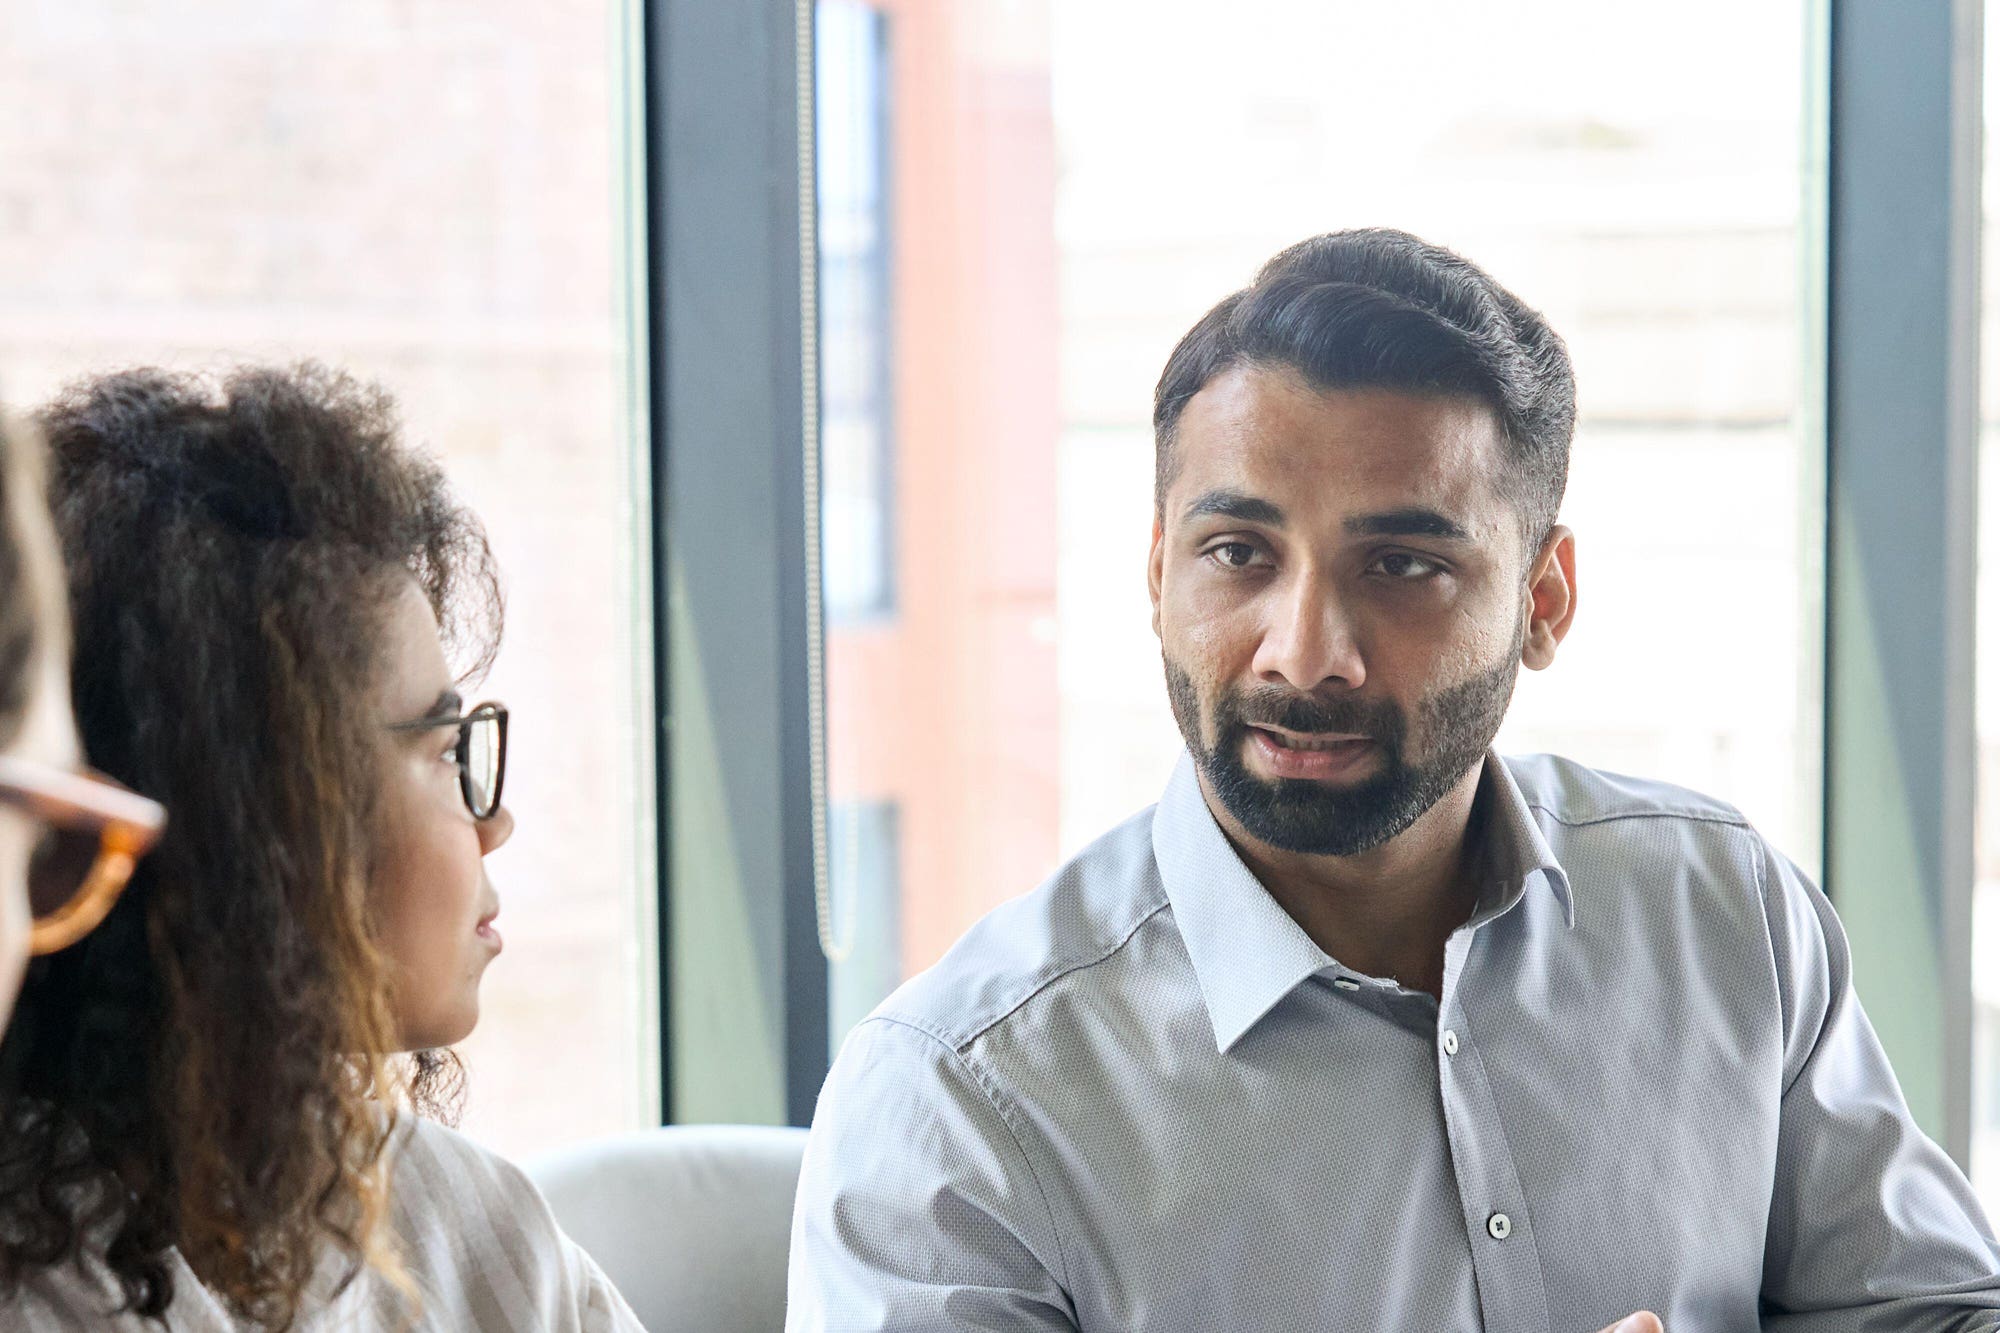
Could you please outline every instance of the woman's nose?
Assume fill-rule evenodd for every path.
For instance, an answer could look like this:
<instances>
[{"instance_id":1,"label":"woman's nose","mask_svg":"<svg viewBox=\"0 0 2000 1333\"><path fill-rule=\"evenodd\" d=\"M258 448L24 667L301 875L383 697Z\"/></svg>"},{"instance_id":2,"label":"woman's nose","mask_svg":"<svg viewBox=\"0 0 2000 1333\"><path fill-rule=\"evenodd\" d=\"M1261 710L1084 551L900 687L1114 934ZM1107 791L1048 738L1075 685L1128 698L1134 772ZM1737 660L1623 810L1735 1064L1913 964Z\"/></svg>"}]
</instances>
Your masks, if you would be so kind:
<instances>
[{"instance_id":1,"label":"woman's nose","mask_svg":"<svg viewBox=\"0 0 2000 1333\"><path fill-rule=\"evenodd\" d=\"M480 839L482 856L493 852L506 843L514 831L515 821L510 808L503 806L486 819L477 823Z\"/></svg>"}]
</instances>

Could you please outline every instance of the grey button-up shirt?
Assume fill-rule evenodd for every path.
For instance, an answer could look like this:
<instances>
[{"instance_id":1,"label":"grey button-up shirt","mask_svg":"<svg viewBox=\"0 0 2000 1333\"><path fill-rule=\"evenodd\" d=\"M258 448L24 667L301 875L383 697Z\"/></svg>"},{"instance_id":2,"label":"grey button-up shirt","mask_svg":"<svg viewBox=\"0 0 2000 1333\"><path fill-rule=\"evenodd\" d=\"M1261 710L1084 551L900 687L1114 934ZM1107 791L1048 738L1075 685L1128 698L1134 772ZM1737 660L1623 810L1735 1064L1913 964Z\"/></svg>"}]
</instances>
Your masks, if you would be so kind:
<instances>
[{"instance_id":1,"label":"grey button-up shirt","mask_svg":"<svg viewBox=\"0 0 2000 1333\"><path fill-rule=\"evenodd\" d=\"M1851 985L1847 945L1826 899L1728 807L1678 789L1601 774L1556 758L1486 760L1486 882L1479 909L1447 943L1441 1000L1347 968L1315 945L1248 872L1213 819L1184 758L1161 803L1093 844L1040 888L985 917L939 964L901 988L847 1039L822 1094L803 1169L791 1249L789 1329L1185 1331L1494 1330L1590 1333L1639 1307L1659 1312L1669 1332L2000 1329L2000 1251L1964 1178L1916 1128Z\"/></svg>"}]
</instances>

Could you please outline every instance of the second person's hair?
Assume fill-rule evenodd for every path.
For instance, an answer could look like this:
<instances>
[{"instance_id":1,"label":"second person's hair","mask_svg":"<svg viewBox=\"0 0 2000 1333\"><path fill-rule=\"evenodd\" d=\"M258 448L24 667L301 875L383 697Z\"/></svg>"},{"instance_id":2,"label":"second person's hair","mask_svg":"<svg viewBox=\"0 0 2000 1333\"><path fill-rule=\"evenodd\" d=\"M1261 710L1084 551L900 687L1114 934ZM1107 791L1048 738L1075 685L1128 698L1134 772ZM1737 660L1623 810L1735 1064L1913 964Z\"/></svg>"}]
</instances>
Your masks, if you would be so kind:
<instances>
[{"instance_id":1,"label":"second person's hair","mask_svg":"<svg viewBox=\"0 0 2000 1333\"><path fill-rule=\"evenodd\" d=\"M367 891L378 738L372 708L386 606L403 579L416 579L463 663L483 668L499 635L500 592L484 536L430 462L401 446L391 401L379 390L310 364L293 370L243 369L219 383L143 369L74 386L41 414L52 456L52 501L71 579L77 722L91 762L171 810L169 830L104 925L79 946L35 965L4 1048L7 1093L0 1109L0 1280L61 1260L109 1225L108 1262L133 1309L156 1315L173 1296L162 1252L176 1246L199 1277L247 1318L278 1328L294 1320L316 1268L332 1254L396 1269L382 1248L383 1152L397 1091L387 966L373 934Z\"/></svg>"}]
</instances>

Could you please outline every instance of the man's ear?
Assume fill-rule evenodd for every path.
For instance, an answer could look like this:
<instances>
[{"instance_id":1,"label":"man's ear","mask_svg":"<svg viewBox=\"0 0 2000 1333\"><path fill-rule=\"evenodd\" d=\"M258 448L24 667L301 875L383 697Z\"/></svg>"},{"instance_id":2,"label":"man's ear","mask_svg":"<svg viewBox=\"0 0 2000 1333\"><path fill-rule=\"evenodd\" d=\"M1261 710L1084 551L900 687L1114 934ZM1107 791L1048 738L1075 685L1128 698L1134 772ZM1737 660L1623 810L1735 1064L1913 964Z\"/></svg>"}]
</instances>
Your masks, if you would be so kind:
<instances>
[{"instance_id":1,"label":"man's ear","mask_svg":"<svg viewBox=\"0 0 2000 1333\"><path fill-rule=\"evenodd\" d=\"M1553 663L1557 648L1569 631L1576 609L1575 539L1572 531L1558 524L1551 531L1531 565L1527 590L1528 628L1522 651L1522 664L1531 669L1543 670Z\"/></svg>"},{"instance_id":2,"label":"man's ear","mask_svg":"<svg viewBox=\"0 0 2000 1333\"><path fill-rule=\"evenodd\" d=\"M1160 610L1162 590L1164 551L1164 534L1160 519L1156 516L1153 524L1148 562L1148 584L1152 607L1152 627L1157 639L1160 634Z\"/></svg>"}]
</instances>

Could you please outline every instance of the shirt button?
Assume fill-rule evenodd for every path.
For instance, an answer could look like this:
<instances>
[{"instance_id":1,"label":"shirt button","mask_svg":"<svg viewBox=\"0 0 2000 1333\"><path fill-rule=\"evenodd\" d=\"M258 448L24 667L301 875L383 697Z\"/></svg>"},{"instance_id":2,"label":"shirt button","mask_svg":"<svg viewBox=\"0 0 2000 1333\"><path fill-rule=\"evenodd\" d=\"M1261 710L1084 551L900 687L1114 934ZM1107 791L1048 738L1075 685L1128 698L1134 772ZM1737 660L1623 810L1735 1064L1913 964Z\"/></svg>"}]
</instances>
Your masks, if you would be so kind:
<instances>
[{"instance_id":1,"label":"shirt button","mask_svg":"<svg viewBox=\"0 0 2000 1333\"><path fill-rule=\"evenodd\" d=\"M1442 1040L1443 1050L1447 1056L1455 1056L1458 1052L1460 1043L1458 1036L1454 1030L1447 1030L1443 1033Z\"/></svg>"},{"instance_id":2,"label":"shirt button","mask_svg":"<svg viewBox=\"0 0 2000 1333\"><path fill-rule=\"evenodd\" d=\"M1511 1220L1505 1213L1495 1212L1489 1218L1486 1225L1490 1236L1497 1241L1506 1240L1511 1233Z\"/></svg>"},{"instance_id":3,"label":"shirt button","mask_svg":"<svg viewBox=\"0 0 2000 1333\"><path fill-rule=\"evenodd\" d=\"M1346 977L1336 977L1333 982L1334 987L1347 991L1357 991L1361 988L1358 982Z\"/></svg>"}]
</instances>

